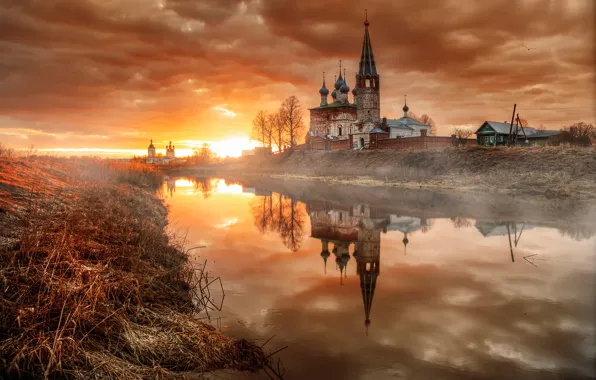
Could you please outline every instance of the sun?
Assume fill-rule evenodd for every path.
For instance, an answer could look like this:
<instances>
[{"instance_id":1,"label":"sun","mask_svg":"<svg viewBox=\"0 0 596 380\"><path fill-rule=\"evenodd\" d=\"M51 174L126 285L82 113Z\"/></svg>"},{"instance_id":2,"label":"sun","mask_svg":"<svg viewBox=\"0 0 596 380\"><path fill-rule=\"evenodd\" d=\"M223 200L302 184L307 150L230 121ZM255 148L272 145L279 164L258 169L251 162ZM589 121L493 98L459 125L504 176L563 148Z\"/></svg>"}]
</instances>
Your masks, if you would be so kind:
<instances>
[{"instance_id":1,"label":"sun","mask_svg":"<svg viewBox=\"0 0 596 380\"><path fill-rule=\"evenodd\" d=\"M212 142L211 144L211 150L218 156L223 158L226 157L240 157L243 150L251 150L260 145L256 142L251 140L247 137L237 137L235 138L229 138L224 140Z\"/></svg>"}]
</instances>

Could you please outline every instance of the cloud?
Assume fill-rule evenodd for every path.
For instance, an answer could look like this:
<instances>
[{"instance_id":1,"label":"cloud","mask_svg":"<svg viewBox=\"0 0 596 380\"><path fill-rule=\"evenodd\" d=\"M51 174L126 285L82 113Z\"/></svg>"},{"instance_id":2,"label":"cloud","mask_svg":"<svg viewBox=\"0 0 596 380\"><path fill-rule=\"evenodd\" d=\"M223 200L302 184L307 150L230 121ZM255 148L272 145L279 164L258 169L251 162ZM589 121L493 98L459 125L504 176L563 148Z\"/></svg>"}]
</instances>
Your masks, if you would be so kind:
<instances>
[{"instance_id":1,"label":"cloud","mask_svg":"<svg viewBox=\"0 0 596 380\"><path fill-rule=\"evenodd\" d=\"M238 115L234 112L221 106L214 106L212 109L222 115L226 117L233 118L237 116Z\"/></svg>"},{"instance_id":2,"label":"cloud","mask_svg":"<svg viewBox=\"0 0 596 380\"><path fill-rule=\"evenodd\" d=\"M353 84L363 33L361 4L353 0L328 2L276 0L203 0L116 0L107 2L96 0L3 0L0 11L0 117L19 121L18 128L30 128L33 123L43 123L42 129L51 133L65 130L84 135L107 135L112 144L146 144L140 135L136 140L118 140L123 130L138 130L163 139L212 139L250 133L252 115L260 108L275 110L286 96L297 95L305 108L316 105L322 70L330 78L341 58L349 72L347 84ZM484 4L473 1L437 1L399 2L379 0L368 5L372 44L381 78L382 112L387 117L399 116L403 93L407 93L413 112L429 114L440 125L478 124L487 119L502 119L515 103L529 122L554 128L580 120L595 122L594 95L594 2L587 0L566 1L500 0ZM236 116L228 128L221 129L220 114L209 112L227 103Z\"/></svg>"}]
</instances>

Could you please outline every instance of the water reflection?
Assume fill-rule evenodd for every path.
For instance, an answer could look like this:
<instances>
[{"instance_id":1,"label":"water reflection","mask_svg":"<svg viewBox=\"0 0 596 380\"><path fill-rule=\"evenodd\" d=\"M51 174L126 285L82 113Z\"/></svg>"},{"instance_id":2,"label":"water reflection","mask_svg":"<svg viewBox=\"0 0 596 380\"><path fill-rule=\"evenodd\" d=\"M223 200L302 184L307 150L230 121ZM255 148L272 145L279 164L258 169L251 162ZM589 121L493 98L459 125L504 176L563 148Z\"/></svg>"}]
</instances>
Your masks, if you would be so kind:
<instances>
[{"instance_id":1,"label":"water reflection","mask_svg":"<svg viewBox=\"0 0 596 380\"><path fill-rule=\"evenodd\" d=\"M593 229L587 228L579 212L576 223L559 224L554 218L524 217L500 213L477 212L478 207L445 210L441 204L424 199L428 206L413 207L398 199L378 207L373 196L358 198L322 195L313 191L287 191L209 179L208 196L193 182L178 182L171 203L171 216L190 226L188 238L191 244L205 243L208 247L200 252L224 280L226 291L222 325L227 334L265 340L276 334L275 347L290 346L282 355L289 379L438 378L589 378L594 375L593 360L595 352L594 327L594 248ZM577 227L582 233L568 234Z\"/></svg>"},{"instance_id":2,"label":"water reflection","mask_svg":"<svg viewBox=\"0 0 596 380\"><path fill-rule=\"evenodd\" d=\"M295 251L301 246L304 235L304 229L306 214L304 207L300 207L295 199L278 194L273 195L271 192L262 191L258 192L255 193L262 196L255 198L251 205L251 208L255 226L261 233L270 232L277 232L288 249Z\"/></svg>"}]
</instances>

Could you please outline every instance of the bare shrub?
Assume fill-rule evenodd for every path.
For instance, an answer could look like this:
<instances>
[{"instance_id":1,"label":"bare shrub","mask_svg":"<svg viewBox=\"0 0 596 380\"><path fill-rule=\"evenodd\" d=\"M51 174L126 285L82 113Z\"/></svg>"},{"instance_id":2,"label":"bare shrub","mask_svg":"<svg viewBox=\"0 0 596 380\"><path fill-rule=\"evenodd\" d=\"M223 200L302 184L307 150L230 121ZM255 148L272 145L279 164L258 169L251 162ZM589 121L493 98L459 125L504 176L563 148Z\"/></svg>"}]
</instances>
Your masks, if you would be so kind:
<instances>
[{"instance_id":1,"label":"bare shrub","mask_svg":"<svg viewBox=\"0 0 596 380\"><path fill-rule=\"evenodd\" d=\"M0 141L0 158L8 159L12 158L14 154L14 150L11 148L9 148L2 143Z\"/></svg>"}]
</instances>

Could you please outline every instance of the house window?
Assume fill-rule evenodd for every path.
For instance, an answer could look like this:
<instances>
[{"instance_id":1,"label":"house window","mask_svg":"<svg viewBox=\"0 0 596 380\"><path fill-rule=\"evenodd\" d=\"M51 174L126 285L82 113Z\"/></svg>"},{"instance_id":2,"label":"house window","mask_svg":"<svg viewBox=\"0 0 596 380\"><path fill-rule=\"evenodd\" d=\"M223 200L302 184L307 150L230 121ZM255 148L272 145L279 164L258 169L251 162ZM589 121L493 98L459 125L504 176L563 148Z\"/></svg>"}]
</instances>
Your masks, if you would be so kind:
<instances>
[{"instance_id":1,"label":"house window","mask_svg":"<svg viewBox=\"0 0 596 380\"><path fill-rule=\"evenodd\" d=\"M342 136L342 127L339 127L338 131L338 135L341 136Z\"/></svg>"},{"instance_id":2,"label":"house window","mask_svg":"<svg viewBox=\"0 0 596 380\"><path fill-rule=\"evenodd\" d=\"M489 143L494 143L494 136L489 136Z\"/></svg>"}]
</instances>

